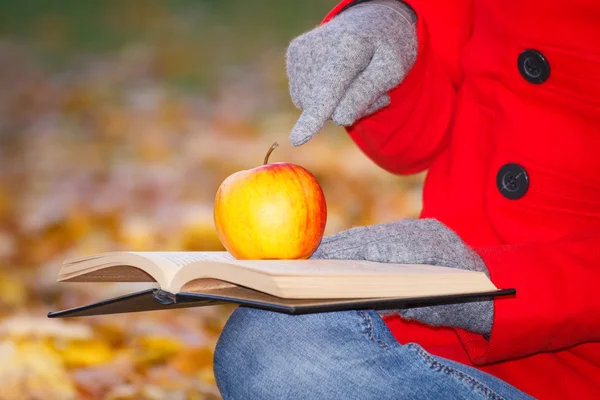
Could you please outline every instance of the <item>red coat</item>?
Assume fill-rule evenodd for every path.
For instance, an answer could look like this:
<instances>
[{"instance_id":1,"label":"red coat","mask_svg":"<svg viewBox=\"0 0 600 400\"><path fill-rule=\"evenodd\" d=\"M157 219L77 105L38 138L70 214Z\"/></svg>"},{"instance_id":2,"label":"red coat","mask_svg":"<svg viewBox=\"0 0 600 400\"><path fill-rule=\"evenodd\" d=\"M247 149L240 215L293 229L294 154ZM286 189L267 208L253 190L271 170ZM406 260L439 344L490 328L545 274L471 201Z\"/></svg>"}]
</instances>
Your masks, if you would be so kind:
<instances>
[{"instance_id":1,"label":"red coat","mask_svg":"<svg viewBox=\"0 0 600 400\"><path fill-rule=\"evenodd\" d=\"M376 164L395 174L408 174L429 169L424 188L422 216L437 218L458 232L481 256L490 270L492 281L500 288L516 287L518 295L496 300L494 322L490 340L464 331L445 328L437 329L395 318L386 319L389 327L400 342L417 342L434 354L469 364L498 377L539 399L600 398L600 1L596 0L405 0L416 11L419 48L416 64L404 81L391 92L392 105L347 129L353 140ZM325 23L351 1L345 0L326 17Z\"/></svg>"}]
</instances>

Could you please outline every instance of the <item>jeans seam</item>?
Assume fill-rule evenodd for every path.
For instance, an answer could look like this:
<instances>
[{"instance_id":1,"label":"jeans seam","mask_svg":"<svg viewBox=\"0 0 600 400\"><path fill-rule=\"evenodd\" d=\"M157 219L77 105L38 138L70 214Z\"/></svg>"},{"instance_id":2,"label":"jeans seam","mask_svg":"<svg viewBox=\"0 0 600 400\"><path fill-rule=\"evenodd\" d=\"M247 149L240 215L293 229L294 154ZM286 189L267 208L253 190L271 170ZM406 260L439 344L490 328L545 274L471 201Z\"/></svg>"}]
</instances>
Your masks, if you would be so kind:
<instances>
[{"instance_id":1,"label":"jeans seam","mask_svg":"<svg viewBox=\"0 0 600 400\"><path fill-rule=\"evenodd\" d=\"M389 349L389 346L385 343L379 340L375 339L374 335L373 334L373 327L372 320L370 316L361 311L359 311L360 316L362 317L366 324L367 336L370 340L376 343L382 348L386 351L390 350Z\"/></svg>"},{"instance_id":2,"label":"jeans seam","mask_svg":"<svg viewBox=\"0 0 600 400\"><path fill-rule=\"evenodd\" d=\"M488 386L477 379L465 373L450 366L444 364L436 359L419 346L414 344L408 344L407 346L415 350L424 361L429 364L430 369L455 377L472 387L482 392L491 400L507 400L497 393Z\"/></svg>"}]
</instances>

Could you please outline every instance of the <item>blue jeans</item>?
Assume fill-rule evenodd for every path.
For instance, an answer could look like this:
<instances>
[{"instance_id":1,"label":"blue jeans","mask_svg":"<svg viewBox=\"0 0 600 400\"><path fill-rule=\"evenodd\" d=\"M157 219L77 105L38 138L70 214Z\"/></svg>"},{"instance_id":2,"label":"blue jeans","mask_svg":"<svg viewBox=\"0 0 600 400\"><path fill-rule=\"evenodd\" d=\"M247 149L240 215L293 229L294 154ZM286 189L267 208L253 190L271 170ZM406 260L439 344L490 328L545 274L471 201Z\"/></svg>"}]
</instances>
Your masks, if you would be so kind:
<instances>
[{"instance_id":1,"label":"blue jeans","mask_svg":"<svg viewBox=\"0 0 600 400\"><path fill-rule=\"evenodd\" d=\"M230 317L217 343L214 360L214 371L217 384L224 400L310 399L315 400L337 399L352 400L378 399L532 399L527 395L499 379L473 368L429 354L417 344L402 345L396 341L380 316L374 311L352 311L294 316L239 306Z\"/></svg>"}]
</instances>

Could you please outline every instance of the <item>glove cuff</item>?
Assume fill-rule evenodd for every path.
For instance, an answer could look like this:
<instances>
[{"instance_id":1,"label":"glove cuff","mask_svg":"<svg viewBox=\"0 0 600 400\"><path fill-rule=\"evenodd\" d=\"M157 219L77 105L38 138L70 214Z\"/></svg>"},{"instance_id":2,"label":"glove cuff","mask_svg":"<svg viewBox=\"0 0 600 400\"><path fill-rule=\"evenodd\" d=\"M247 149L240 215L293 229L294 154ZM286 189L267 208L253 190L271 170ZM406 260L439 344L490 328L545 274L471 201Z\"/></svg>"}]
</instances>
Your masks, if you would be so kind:
<instances>
[{"instance_id":1,"label":"glove cuff","mask_svg":"<svg viewBox=\"0 0 600 400\"><path fill-rule=\"evenodd\" d=\"M472 332L484 335L484 337L489 338L492 329L494 316L494 303L492 299L486 301L457 304L432 306L395 310L381 310L376 312L381 316L397 314L406 320L414 320L432 326L445 326L463 329Z\"/></svg>"}]
</instances>

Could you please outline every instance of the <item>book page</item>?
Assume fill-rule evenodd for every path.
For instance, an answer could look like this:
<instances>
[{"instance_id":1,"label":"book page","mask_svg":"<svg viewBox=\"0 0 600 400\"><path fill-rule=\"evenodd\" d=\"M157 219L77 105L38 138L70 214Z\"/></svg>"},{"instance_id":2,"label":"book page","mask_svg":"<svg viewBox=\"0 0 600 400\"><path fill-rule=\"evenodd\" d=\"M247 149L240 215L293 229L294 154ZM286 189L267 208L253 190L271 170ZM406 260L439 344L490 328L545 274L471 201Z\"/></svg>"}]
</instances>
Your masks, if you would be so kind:
<instances>
[{"instance_id":1,"label":"book page","mask_svg":"<svg viewBox=\"0 0 600 400\"><path fill-rule=\"evenodd\" d=\"M76 280L82 282L110 282L119 281L136 282L157 281L162 289L168 288L175 276L188 265L198 262L229 263L235 258L226 252L113 252L101 254L73 262L68 262L62 266L59 275L59 281Z\"/></svg>"},{"instance_id":2,"label":"book page","mask_svg":"<svg viewBox=\"0 0 600 400\"><path fill-rule=\"evenodd\" d=\"M177 267L180 268L195 262L206 261L223 262L235 260L233 256L227 252L132 252L132 254L136 254L153 260L166 260Z\"/></svg>"},{"instance_id":3,"label":"book page","mask_svg":"<svg viewBox=\"0 0 600 400\"><path fill-rule=\"evenodd\" d=\"M412 274L460 274L471 273L471 271L463 270L452 268L428 265L421 265L380 263L358 260L269 260L265 261L255 260L236 260L235 264L241 266L270 275L277 276L291 276L347 275Z\"/></svg>"}]
</instances>

